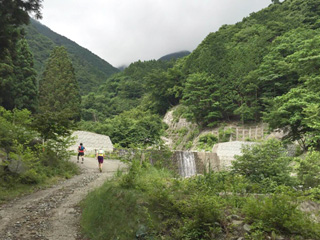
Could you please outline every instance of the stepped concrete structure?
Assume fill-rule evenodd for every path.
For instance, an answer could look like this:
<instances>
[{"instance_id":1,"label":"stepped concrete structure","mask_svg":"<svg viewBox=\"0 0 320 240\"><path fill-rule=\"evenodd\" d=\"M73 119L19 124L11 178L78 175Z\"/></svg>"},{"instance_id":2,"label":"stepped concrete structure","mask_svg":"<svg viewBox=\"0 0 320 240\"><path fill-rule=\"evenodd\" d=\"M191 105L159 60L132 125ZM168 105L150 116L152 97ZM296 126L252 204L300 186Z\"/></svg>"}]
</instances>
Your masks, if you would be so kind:
<instances>
[{"instance_id":1,"label":"stepped concrete structure","mask_svg":"<svg viewBox=\"0 0 320 240\"><path fill-rule=\"evenodd\" d=\"M236 155L241 156L242 154L241 149L245 146L251 146L258 143L256 142L235 141L231 142L227 142L215 144L212 150L215 159L214 162L218 162L219 167L217 168L220 170L225 169L229 169L232 165L232 161L236 159L235 158Z\"/></svg>"},{"instance_id":2,"label":"stepped concrete structure","mask_svg":"<svg viewBox=\"0 0 320 240\"><path fill-rule=\"evenodd\" d=\"M75 137L76 141L74 145L69 148L69 150L77 152L79 144L82 143L86 149L86 154L95 154L96 150L102 149L107 152L112 152L113 150L113 145L111 141L109 136L94 133L85 131L77 131L73 132L72 137Z\"/></svg>"},{"instance_id":3,"label":"stepped concrete structure","mask_svg":"<svg viewBox=\"0 0 320 240\"><path fill-rule=\"evenodd\" d=\"M259 143L255 142L235 141L229 142L219 143L215 144L211 152L181 151L175 151L172 157L172 161L176 167L175 171L179 172L181 176L186 177L198 174L202 174L211 170L212 171L229 170L232 165L232 161L234 161L236 155L241 156L242 154L241 149L245 146L251 146ZM194 163L190 162L191 158Z\"/></svg>"}]
</instances>

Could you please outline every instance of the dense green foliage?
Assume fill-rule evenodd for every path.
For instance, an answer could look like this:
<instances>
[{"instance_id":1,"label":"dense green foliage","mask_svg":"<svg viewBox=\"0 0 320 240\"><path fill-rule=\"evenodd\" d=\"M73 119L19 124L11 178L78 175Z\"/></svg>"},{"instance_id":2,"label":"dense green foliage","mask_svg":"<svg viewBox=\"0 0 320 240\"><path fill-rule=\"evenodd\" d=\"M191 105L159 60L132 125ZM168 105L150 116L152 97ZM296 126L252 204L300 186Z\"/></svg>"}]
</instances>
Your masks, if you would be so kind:
<instances>
[{"instance_id":1,"label":"dense green foliage","mask_svg":"<svg viewBox=\"0 0 320 240\"><path fill-rule=\"evenodd\" d=\"M172 62L152 61L143 62L139 61L132 64L122 72L114 75L106 80L95 93L91 93L84 97L82 103L82 119L89 121L103 121L105 118L114 116L136 107L142 103L142 98L151 87L149 82L145 79L150 72L165 72L172 64ZM157 88L157 91L166 91L160 88ZM160 84L163 79L157 80ZM157 81L149 78L150 81Z\"/></svg>"},{"instance_id":2,"label":"dense green foliage","mask_svg":"<svg viewBox=\"0 0 320 240\"><path fill-rule=\"evenodd\" d=\"M186 179L180 179L163 168L156 168L138 159L133 161L127 174L123 175L119 173L117 177L89 195L82 205L83 209L81 224L85 236L95 239L194 239L231 239L240 238L256 240L283 238L288 239L318 239L320 235L320 225L312 220L310 214L301 211L299 207L301 203L310 199L304 197L305 193L283 185L283 179L291 178L297 189L299 184L296 178L288 175L284 178L273 175L274 185L273 189L257 187L252 176L228 172L210 172L204 175ZM259 149L265 153L269 150L270 145L276 156L265 160L266 164L257 165L256 169L261 174L267 176L271 172L265 167L267 163L271 165L281 157L283 148L279 143L271 141L261 145ZM251 155L256 154L256 149L246 149L244 154ZM246 231L242 228L244 224L249 224L250 230ZM243 159L239 159L235 161L242 165ZM261 159L250 159L258 163ZM275 167L282 167L282 163ZM257 194L265 192L269 194Z\"/></svg>"},{"instance_id":3,"label":"dense green foliage","mask_svg":"<svg viewBox=\"0 0 320 240\"><path fill-rule=\"evenodd\" d=\"M168 100L167 88L159 86L168 84L165 80L168 76L167 69L172 66L173 62L161 61L151 61L143 62L139 61L132 64L122 72L114 75L106 80L95 93L90 93L82 98L82 119L86 121L81 124L80 128L92 131L110 136L113 142L123 147L146 146L159 142L163 127L159 113L165 113L170 106L170 101L174 101L173 97ZM163 100L167 104L161 104Z\"/></svg>"},{"instance_id":4,"label":"dense green foliage","mask_svg":"<svg viewBox=\"0 0 320 240\"><path fill-rule=\"evenodd\" d=\"M49 125L54 126L54 129L69 128L70 123L70 119L60 115L62 122L55 121L51 122L44 118L40 121L34 118L33 114L39 111L39 93L37 75L33 65L33 56L30 51L21 26L29 23L29 15L34 14L36 18L40 18L41 0L8 0L0 2L0 119L0 189L1 193L0 202L7 200L16 196L21 192L26 192L37 186L46 182L55 176L70 177L77 172L75 166L67 161L70 157L70 153L66 150L70 143L70 139L64 133L64 138L61 138L61 132L56 131L50 136L44 133L40 134L36 129ZM41 89L40 102L40 107L48 100ZM55 97L62 101L66 100L67 93L63 96L51 96L55 93L50 90L51 97ZM79 115L79 107L72 109L73 113L72 117ZM53 66L47 68L47 72L54 71L59 76ZM79 91L72 97L76 97L80 101ZM71 67L71 63L63 62L67 67ZM40 108L42 115L46 109ZM73 83L78 86L74 77L73 78ZM58 84L66 87L63 82ZM68 82L70 78L65 76ZM46 139L41 139L41 135ZM56 111L54 114L59 115Z\"/></svg>"},{"instance_id":5,"label":"dense green foliage","mask_svg":"<svg viewBox=\"0 0 320 240\"><path fill-rule=\"evenodd\" d=\"M188 106L191 113L190 117L198 123L205 125L212 126L216 125L218 120L222 119L221 111L219 102L215 102L215 97L218 93L219 89L215 82L214 78L204 73L196 73L188 76L185 85L183 92L183 103Z\"/></svg>"},{"instance_id":6,"label":"dense green foliage","mask_svg":"<svg viewBox=\"0 0 320 240\"><path fill-rule=\"evenodd\" d=\"M79 91L79 87L76 80L74 70L72 64L64 47L56 47L52 52L46 66L39 88L39 104L36 125L38 130L41 132L44 139L56 139L60 137L69 135L72 125L72 121L80 120L80 110L81 100Z\"/></svg>"},{"instance_id":7,"label":"dense green foliage","mask_svg":"<svg viewBox=\"0 0 320 240\"><path fill-rule=\"evenodd\" d=\"M203 135L199 137L198 146L196 146L200 149L203 149L207 151L211 151L214 144L218 143L218 137L211 133L209 133L204 135Z\"/></svg>"},{"instance_id":8,"label":"dense green foliage","mask_svg":"<svg viewBox=\"0 0 320 240\"><path fill-rule=\"evenodd\" d=\"M185 66L186 74L204 72L213 76L219 90L213 100L219 102L221 116L225 118L239 117L245 121L249 120L258 119L264 109L263 104L266 100L284 94L297 85L301 74L312 74L307 69L312 70L316 61L317 49L310 37L319 35L317 28L319 20L319 5L317 1L288 0L280 4L271 5L267 8L251 15L235 25L224 26L218 31L209 35L187 59ZM216 113L216 106L213 104L211 112ZM305 64L294 64L295 58L299 63L303 62ZM309 45L309 50L315 49L311 51L306 51Z\"/></svg>"},{"instance_id":9,"label":"dense green foliage","mask_svg":"<svg viewBox=\"0 0 320 240\"><path fill-rule=\"evenodd\" d=\"M86 94L95 90L111 75L119 71L108 63L91 52L65 37L62 36L52 31L48 28L35 20L31 19L31 23L29 25L25 26L26 36L30 49L34 56L36 69L38 74L41 75L44 70L46 61L54 47L59 46L64 46L68 52L75 70L76 77L82 94Z\"/></svg>"},{"instance_id":10,"label":"dense green foliage","mask_svg":"<svg viewBox=\"0 0 320 240\"><path fill-rule=\"evenodd\" d=\"M280 231L288 234L299 235L290 239L304 239L308 238L315 239L319 238L319 224L314 222L298 209L299 201L294 197L284 193L277 193L267 197L249 198L247 202L244 205L243 210L246 214L247 221L253 224L254 233L251 239L265 239L264 232L278 232Z\"/></svg>"},{"instance_id":11,"label":"dense green foliage","mask_svg":"<svg viewBox=\"0 0 320 240\"><path fill-rule=\"evenodd\" d=\"M0 201L6 200L6 196L23 186L32 186L43 183L49 178L55 176L63 176L68 178L77 173L77 169L65 159L69 159L70 155L66 150L70 143L68 139L57 141L51 140L44 143L40 140L39 135L33 128L33 119L30 112L26 109L9 111L0 106L0 187L1 194Z\"/></svg>"},{"instance_id":12,"label":"dense green foliage","mask_svg":"<svg viewBox=\"0 0 320 240\"><path fill-rule=\"evenodd\" d=\"M4 62L0 63L1 67L0 74L0 96L1 94L0 101L1 105L8 109L12 109L16 108L21 109L26 108L33 112L36 110L38 93L36 78L36 73L33 67L33 59L28 47L26 40L21 36L20 40L16 42L11 51L5 51L9 55L5 56Z\"/></svg>"},{"instance_id":13,"label":"dense green foliage","mask_svg":"<svg viewBox=\"0 0 320 240\"><path fill-rule=\"evenodd\" d=\"M33 13L39 18L41 17L40 10L42 0L31 0L27 1L15 0L9 0L7 1L1 1L0 6L0 89L0 105L5 107L7 109L19 108L20 109L27 108L34 112L37 102L37 91L36 74L33 68L33 58L25 41L23 33L19 28L22 24L27 24L29 21L29 14Z\"/></svg>"},{"instance_id":14,"label":"dense green foliage","mask_svg":"<svg viewBox=\"0 0 320 240\"><path fill-rule=\"evenodd\" d=\"M164 126L163 125L162 120L157 114L153 114L149 111L145 111L137 108L136 108L126 111L112 118L108 118L103 122L94 122L96 123L82 122L81 124L81 128L84 129L102 134L108 135L116 145L126 148L131 147L133 148L138 147L147 147L160 142L160 137L163 131Z\"/></svg>"},{"instance_id":15,"label":"dense green foliage","mask_svg":"<svg viewBox=\"0 0 320 240\"><path fill-rule=\"evenodd\" d=\"M320 184L320 153L316 151L310 151L312 152L308 152L307 156L304 159L300 160L299 165L300 163L298 170L298 177L302 184L303 184L304 188L317 188Z\"/></svg>"},{"instance_id":16,"label":"dense green foliage","mask_svg":"<svg viewBox=\"0 0 320 240\"><path fill-rule=\"evenodd\" d=\"M279 141L272 139L262 144L253 145L249 147L245 147L242 151L244 155L236 157L237 161L232 162L233 166L232 167L234 173L241 174L247 178L253 183L261 184L262 189L266 190L272 186L283 185L292 185L293 183L291 179L290 174L292 171L292 167L290 166L291 158L287 156L285 149Z\"/></svg>"},{"instance_id":17,"label":"dense green foliage","mask_svg":"<svg viewBox=\"0 0 320 240\"><path fill-rule=\"evenodd\" d=\"M42 0L29 0L25 1L19 0L8 0L4 1L1 1L0 6L0 27L1 25L0 32L0 53L2 58L5 53L4 49L10 49L12 43L16 42L19 38L19 30L16 28L23 24L27 24L29 21L29 14L35 14L36 18L41 18L41 14L40 9Z\"/></svg>"}]
</instances>

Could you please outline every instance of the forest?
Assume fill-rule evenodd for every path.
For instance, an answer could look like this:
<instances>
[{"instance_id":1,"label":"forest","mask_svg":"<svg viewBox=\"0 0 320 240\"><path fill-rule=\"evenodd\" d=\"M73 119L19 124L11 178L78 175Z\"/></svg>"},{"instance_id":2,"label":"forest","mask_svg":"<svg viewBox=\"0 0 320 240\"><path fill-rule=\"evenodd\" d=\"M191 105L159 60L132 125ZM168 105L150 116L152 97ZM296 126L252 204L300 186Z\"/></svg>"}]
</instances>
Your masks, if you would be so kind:
<instances>
[{"instance_id":1,"label":"forest","mask_svg":"<svg viewBox=\"0 0 320 240\"><path fill-rule=\"evenodd\" d=\"M299 0L271 1L269 6L244 18L241 22L231 25L222 25L218 31L210 33L193 52L176 57L166 57L155 60L134 62L121 71L67 39L56 34L28 16L41 17L41 0L16 1L12 0L0 2L0 161L0 190L9 194L16 194L27 185L43 184L49 179L57 175L69 178L78 172L77 168L67 161L71 154L66 150L71 142L70 136L73 130L84 130L109 135L116 148L160 149L165 153L157 157L160 165L154 166L136 159L131 162L128 174L120 173L111 181L89 195L83 204L82 233L91 239L169 239L239 239L234 237L245 239L320 239L319 213L305 213L298 208L303 202L310 201L319 204L320 196L320 2L316 0ZM268 140L252 148L243 149L243 156L236 158L231 171L211 172L189 179L180 179L165 166L171 153L161 139L167 127L162 120L167 111L178 105L180 110L179 114L202 129L217 127L224 123L255 124L263 122L268 124L270 131L280 129L285 133L282 141ZM118 217L114 224L99 226L99 208L105 204L112 206L106 214L101 216L105 221ZM300 146L295 157L287 157L285 146L290 143L296 143ZM16 172L9 168L13 161L23 161L27 171ZM237 229L235 220L250 224L250 230ZM132 212L131 216L116 211L120 206ZM132 226L132 231L119 223L123 222ZM0 203L8 198L0 198Z\"/></svg>"}]
</instances>

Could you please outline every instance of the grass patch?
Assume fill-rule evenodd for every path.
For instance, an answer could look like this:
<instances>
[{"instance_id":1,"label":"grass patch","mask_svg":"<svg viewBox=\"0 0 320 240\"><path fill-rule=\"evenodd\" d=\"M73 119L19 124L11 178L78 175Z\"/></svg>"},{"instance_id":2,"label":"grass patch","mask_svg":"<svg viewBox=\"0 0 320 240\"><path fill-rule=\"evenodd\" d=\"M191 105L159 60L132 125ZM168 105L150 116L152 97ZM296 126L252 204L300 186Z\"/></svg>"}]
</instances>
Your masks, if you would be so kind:
<instances>
[{"instance_id":1,"label":"grass patch","mask_svg":"<svg viewBox=\"0 0 320 240\"><path fill-rule=\"evenodd\" d=\"M111 181L106 182L102 187L90 193L81 205L83 209L81 224L84 235L92 240L109 239L114 239L129 240L148 235L149 237L154 236L155 230L159 224L159 220L156 212L150 211L151 204L153 203L153 199L148 194L156 189L164 189L167 184L168 177L172 175L166 170L156 172L155 168L148 168L150 171L143 171L135 162L129 174L124 175L118 174L117 178Z\"/></svg>"},{"instance_id":2,"label":"grass patch","mask_svg":"<svg viewBox=\"0 0 320 240\"><path fill-rule=\"evenodd\" d=\"M42 184L31 185L19 183L13 184L15 185L10 184L6 184L2 183L0 186L0 193L1 191L0 200L0 205L5 203L15 198L20 197L24 195L32 193L40 189L41 189L52 186L63 179L65 179L61 177L51 177L53 178L46 179L45 182L41 183Z\"/></svg>"},{"instance_id":3,"label":"grass patch","mask_svg":"<svg viewBox=\"0 0 320 240\"><path fill-rule=\"evenodd\" d=\"M99 189L91 193L83 203L86 206L83 211L81 225L87 237L93 240L100 239L135 239L138 230L144 228L148 225L148 217L144 205L144 198L142 193L133 189L129 190L119 188L115 185L108 183Z\"/></svg>"},{"instance_id":4,"label":"grass patch","mask_svg":"<svg viewBox=\"0 0 320 240\"><path fill-rule=\"evenodd\" d=\"M32 184L28 183L22 183L20 180L18 175L14 176L10 176L9 179L7 175L4 181L4 175L0 185L0 193L1 191L0 200L0 205L1 205L18 197L28 194L32 193L41 189L46 188L58 183L59 181L71 178L75 175L81 173L77 165L69 161L65 161L57 168L51 168L53 169L48 168L41 174L44 176L41 181Z\"/></svg>"}]
</instances>

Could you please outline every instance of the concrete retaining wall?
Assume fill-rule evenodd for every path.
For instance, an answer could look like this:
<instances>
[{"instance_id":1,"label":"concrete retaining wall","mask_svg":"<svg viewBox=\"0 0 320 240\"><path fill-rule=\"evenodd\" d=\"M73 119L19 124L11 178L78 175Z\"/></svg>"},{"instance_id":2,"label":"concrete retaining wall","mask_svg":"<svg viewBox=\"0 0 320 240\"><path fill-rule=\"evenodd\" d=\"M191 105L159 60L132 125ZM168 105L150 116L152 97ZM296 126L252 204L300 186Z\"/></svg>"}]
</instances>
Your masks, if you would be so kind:
<instances>
[{"instance_id":1,"label":"concrete retaining wall","mask_svg":"<svg viewBox=\"0 0 320 240\"><path fill-rule=\"evenodd\" d=\"M86 149L86 154L95 154L95 150L103 149L104 151L108 152L112 152L113 150L113 145L111 141L109 136L83 131L76 131L71 135L76 138L76 140L75 144L70 147L69 150L76 152L78 151L78 147L80 143L83 143L83 145Z\"/></svg>"},{"instance_id":2,"label":"concrete retaining wall","mask_svg":"<svg viewBox=\"0 0 320 240\"><path fill-rule=\"evenodd\" d=\"M214 154L213 158L217 158L215 161L219 163L218 166L219 164L218 170L229 170L232 165L232 161L236 159L235 158L236 155L240 156L242 155L241 148L245 146L251 146L258 143L254 142L235 141L233 142L227 142L215 144L212 150L213 154Z\"/></svg>"}]
</instances>

